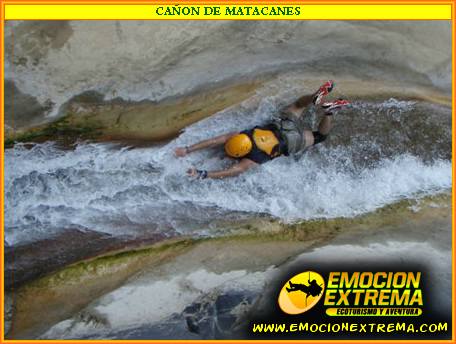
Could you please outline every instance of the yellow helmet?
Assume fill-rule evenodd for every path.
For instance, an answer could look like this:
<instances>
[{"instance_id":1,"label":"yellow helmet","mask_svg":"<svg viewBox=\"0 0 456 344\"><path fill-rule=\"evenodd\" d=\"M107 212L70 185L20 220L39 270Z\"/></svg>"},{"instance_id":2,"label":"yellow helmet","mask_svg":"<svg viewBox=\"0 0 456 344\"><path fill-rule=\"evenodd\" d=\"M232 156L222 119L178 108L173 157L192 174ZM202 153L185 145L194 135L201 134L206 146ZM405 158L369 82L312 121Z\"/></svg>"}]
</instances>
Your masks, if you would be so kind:
<instances>
[{"instance_id":1,"label":"yellow helmet","mask_svg":"<svg viewBox=\"0 0 456 344\"><path fill-rule=\"evenodd\" d=\"M235 158L240 158L248 154L252 149L252 142L247 134L241 133L243 134L237 134L231 137L226 141L225 146L225 151L228 156Z\"/></svg>"}]
</instances>

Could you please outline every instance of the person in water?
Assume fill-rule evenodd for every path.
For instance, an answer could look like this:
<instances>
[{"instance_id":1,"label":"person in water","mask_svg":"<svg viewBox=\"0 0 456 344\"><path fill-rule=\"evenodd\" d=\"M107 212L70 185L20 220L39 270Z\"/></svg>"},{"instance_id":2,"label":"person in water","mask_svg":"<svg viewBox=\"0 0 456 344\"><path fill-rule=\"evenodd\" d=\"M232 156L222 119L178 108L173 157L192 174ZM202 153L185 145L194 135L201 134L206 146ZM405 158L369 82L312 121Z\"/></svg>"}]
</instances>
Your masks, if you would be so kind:
<instances>
[{"instance_id":1,"label":"person in water","mask_svg":"<svg viewBox=\"0 0 456 344\"><path fill-rule=\"evenodd\" d=\"M210 178L223 178L236 176L254 167L267 162L282 155L289 156L324 141L329 134L332 127L332 118L335 111L344 107L350 103L346 100L340 99L332 102L322 103L323 99L334 87L334 82L329 80L320 87L314 94L302 96L293 103L284 108L270 123L240 132L232 132L205 140L190 146L176 148L174 153L178 157L183 157L192 152L206 148L224 145L226 155L239 161L227 169L218 171L210 171L192 168L186 172L189 176L201 179ZM319 124L317 131L305 130L304 115L308 106L321 106L324 110L324 115Z\"/></svg>"}]
</instances>

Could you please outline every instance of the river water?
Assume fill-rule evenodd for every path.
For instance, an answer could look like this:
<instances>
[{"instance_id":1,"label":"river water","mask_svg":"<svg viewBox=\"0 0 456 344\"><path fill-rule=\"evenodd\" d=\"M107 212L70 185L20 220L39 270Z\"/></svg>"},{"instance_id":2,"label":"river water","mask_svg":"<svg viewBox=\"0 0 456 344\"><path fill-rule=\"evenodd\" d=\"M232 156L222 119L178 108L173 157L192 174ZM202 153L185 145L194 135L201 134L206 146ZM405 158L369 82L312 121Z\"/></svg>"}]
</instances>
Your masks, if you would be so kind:
<instances>
[{"instance_id":1,"label":"river water","mask_svg":"<svg viewBox=\"0 0 456 344\"><path fill-rule=\"evenodd\" d=\"M451 134L449 128L450 110L444 107L412 101L400 101L393 99L375 102L355 102L353 108L337 115L335 132L327 142L314 147L297 157L282 157L255 169L237 178L222 180L192 180L185 175L186 169L192 166L208 169L224 168L233 162L223 158L223 149L198 152L182 159L175 158L172 153L175 146L190 144L215 135L263 123L278 110L273 97L262 99L257 108L228 110L193 125L177 138L164 146L144 148L132 148L106 143L79 143L71 150L63 149L51 142L36 145L30 148L20 144L6 151L5 192L6 200L5 209L6 241L8 245L17 245L44 238L68 229L90 230L115 235L139 235L143 237L157 233L201 235L217 235L217 220L236 220L259 216L268 216L286 222L339 217L354 217L406 198L413 198L445 191L451 187Z\"/></svg>"},{"instance_id":2,"label":"river water","mask_svg":"<svg viewBox=\"0 0 456 344\"><path fill-rule=\"evenodd\" d=\"M269 79L249 98L187 127L173 139L151 146L134 146L130 143L81 141L65 147L51 140L43 143L19 143L5 150L5 206L6 285L19 285L72 263L104 252L121 248L124 242L138 244L182 237L201 238L236 235L236 224L260 219L292 225L341 218L350 220L404 200L418 201L429 196L448 193L452 186L451 133L451 28L449 22L222 22L157 23L153 22L31 22L6 22L6 78L15 91L15 98L6 95L6 127L18 129L57 118L71 99L87 91L96 91L108 102L118 97L126 101L161 101L198 91L203 93L214 84L239 81L267 74ZM201 270L198 264L205 262L190 256L188 270L170 270L168 275L157 281L155 272L136 283L112 290L83 312L48 319L47 328L29 328L32 337L37 337L56 324L44 337L49 338L200 338L188 333L181 318L171 318L153 298L142 305L142 295L171 286L180 290L181 294L163 293L163 300L175 302L176 311L182 312L200 295L236 279L247 285L268 279L269 270L262 265L253 275L244 271L257 263L249 248L236 253L245 260L221 271ZM235 178L223 180L191 180L184 172L193 166L210 170L228 167L233 162L224 157L222 148L200 151L179 159L173 156L173 149L224 133L248 128L267 122L284 105L304 93L310 93L330 77L337 81L331 97L348 97L353 106L334 115L335 126L328 140L294 157L280 157ZM376 250L399 264L408 257L429 261L444 278L444 295L450 295L449 261L451 250L448 245L451 228L446 217L442 221L421 219L415 223L362 234L365 242L352 243L361 237L349 236L348 245L321 247L321 256L343 254L350 258L352 250L369 257ZM297 253L307 254L307 246L288 254L286 247L281 251L271 244L269 256L263 258L272 266ZM97 315L102 312L114 327L98 329ZM308 126L315 128L321 114L311 110L307 115ZM237 258L227 247L221 254L229 261ZM166 332L173 320L182 327L171 333ZM27 326L18 323L19 332L27 333ZM208 255L207 260L216 259L217 253L211 251ZM125 310L129 302L136 305L130 313ZM240 296L250 298L252 289ZM154 321L165 321L155 328ZM207 338L216 337L211 331Z\"/></svg>"}]
</instances>

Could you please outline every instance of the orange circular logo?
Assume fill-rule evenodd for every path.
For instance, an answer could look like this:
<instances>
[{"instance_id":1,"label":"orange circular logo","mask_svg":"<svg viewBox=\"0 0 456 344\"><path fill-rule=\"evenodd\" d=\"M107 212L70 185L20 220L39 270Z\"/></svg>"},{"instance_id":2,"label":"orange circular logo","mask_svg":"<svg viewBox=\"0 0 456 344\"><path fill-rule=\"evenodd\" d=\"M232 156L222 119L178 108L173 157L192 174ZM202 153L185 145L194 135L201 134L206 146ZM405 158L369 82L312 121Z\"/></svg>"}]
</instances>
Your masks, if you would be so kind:
<instances>
[{"instance_id":1,"label":"orange circular logo","mask_svg":"<svg viewBox=\"0 0 456 344\"><path fill-rule=\"evenodd\" d=\"M294 276L285 283L280 292L278 300L278 303L280 307L285 313L294 315L303 313L307 311L317 304L323 294L325 287L324 278L319 274L312 271L306 271Z\"/></svg>"}]
</instances>

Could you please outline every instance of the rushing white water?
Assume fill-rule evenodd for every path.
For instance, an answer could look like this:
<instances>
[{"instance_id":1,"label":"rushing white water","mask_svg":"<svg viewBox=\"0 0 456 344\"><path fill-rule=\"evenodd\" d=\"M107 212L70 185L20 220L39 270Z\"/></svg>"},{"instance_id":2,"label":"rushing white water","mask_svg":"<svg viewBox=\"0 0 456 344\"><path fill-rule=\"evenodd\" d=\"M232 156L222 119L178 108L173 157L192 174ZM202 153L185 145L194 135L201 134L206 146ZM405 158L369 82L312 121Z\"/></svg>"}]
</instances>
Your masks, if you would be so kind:
<instances>
[{"instance_id":1,"label":"rushing white water","mask_svg":"<svg viewBox=\"0 0 456 344\"><path fill-rule=\"evenodd\" d=\"M74 150L62 150L52 143L39 144L30 149L20 144L5 151L5 212L6 242L12 245L47 237L64 229L88 229L110 233L114 235L133 234L147 235L158 232L172 234L176 232L198 235L215 235L217 220L232 220L265 214L287 222L320 218L350 217L372 211L387 204L406 198L441 192L452 186L451 161L438 158L427 161L403 148L397 147L397 154L372 156L373 152L384 152L387 147L376 138L367 141L369 150L363 146L362 133L357 131L348 146L335 132L333 141L316 146L298 158L282 157L235 178L223 180L192 180L185 175L186 168L194 166L210 169L223 168L231 163L220 150L205 150L177 160L173 155L173 148L225 132L245 128L268 119L276 110L275 98L265 98L255 110L232 108L191 126L178 138L163 147L129 149L110 144L79 143ZM382 103L367 103L355 106L355 112L379 116L383 111L400 121L404 113L414 111L415 103L390 100Z\"/></svg>"}]
</instances>

